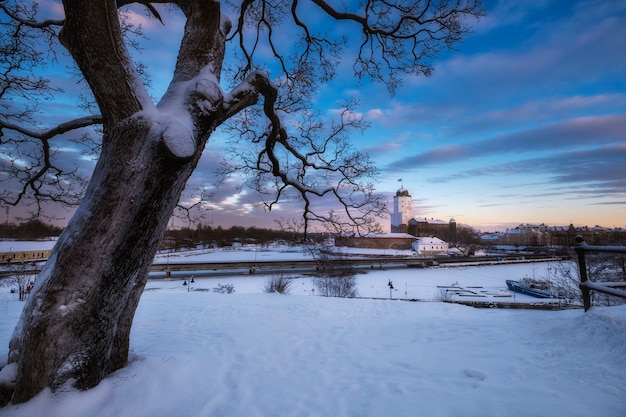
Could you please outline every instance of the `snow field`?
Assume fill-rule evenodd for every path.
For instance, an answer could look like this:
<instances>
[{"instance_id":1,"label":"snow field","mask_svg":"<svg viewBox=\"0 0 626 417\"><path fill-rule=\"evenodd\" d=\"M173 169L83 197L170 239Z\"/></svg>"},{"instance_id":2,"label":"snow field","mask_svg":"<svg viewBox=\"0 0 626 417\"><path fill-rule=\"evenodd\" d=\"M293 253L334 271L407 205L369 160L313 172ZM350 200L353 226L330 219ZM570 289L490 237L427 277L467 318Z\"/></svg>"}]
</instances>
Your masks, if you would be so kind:
<instances>
[{"instance_id":1,"label":"snow field","mask_svg":"<svg viewBox=\"0 0 626 417\"><path fill-rule=\"evenodd\" d=\"M179 280L152 280L148 284L137 311L131 337L131 363L88 392L77 392L70 389L54 394L44 392L26 404L0 409L0 416L23 417L123 417L304 416L308 417L511 416L623 417L626 413L626 306L583 310L546 311L509 309L479 309L453 304L373 299L337 299L310 295L310 277L295 278L291 295L262 294L264 276L249 277L197 279L190 289ZM358 275L359 294L370 297L389 297L388 278L394 282L400 296L408 288L409 297L424 298L436 292L436 286L454 284L502 289L504 279L523 273L520 265L486 267L375 271ZM0 306L0 356L6 358L8 340L22 304L4 293ZM220 294L210 291L219 283L234 283L235 294Z\"/></svg>"}]
</instances>

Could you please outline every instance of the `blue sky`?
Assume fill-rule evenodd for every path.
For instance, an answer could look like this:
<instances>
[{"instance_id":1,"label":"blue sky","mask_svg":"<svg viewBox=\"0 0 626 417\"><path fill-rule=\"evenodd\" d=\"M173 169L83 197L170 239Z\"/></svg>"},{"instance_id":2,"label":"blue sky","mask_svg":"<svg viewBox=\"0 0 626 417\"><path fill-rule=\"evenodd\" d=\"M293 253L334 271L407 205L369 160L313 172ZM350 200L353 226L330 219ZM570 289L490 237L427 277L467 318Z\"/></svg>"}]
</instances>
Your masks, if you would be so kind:
<instances>
[{"instance_id":1,"label":"blue sky","mask_svg":"<svg viewBox=\"0 0 626 417\"><path fill-rule=\"evenodd\" d=\"M373 154L382 173L379 189L392 191L398 187L398 178L412 194L416 216L456 220L483 230L494 230L525 223L567 224L615 227L626 227L626 1L487 1L487 15L475 27L475 33L457 47L457 51L445 53L435 63L433 77L408 79L395 97L385 100L381 88L360 92L364 111L373 123L372 129L360 140L364 149Z\"/></svg>"},{"instance_id":2,"label":"blue sky","mask_svg":"<svg viewBox=\"0 0 626 417\"><path fill-rule=\"evenodd\" d=\"M488 15L473 25L475 31L453 50L442 53L434 62L435 71L431 77L407 77L393 97L382 84L355 84L348 65L331 83L319 86L317 105L330 115L335 111L334 104L346 95L360 99L359 110L371 124L369 131L353 135L354 145L372 156L381 172L376 189L391 198L400 185L411 191L415 216L447 220L454 217L458 222L485 231L501 230L523 223L588 226L626 227L626 1L488 0L484 4ZM218 133L210 140L199 168L190 181L189 188L208 187L213 193L212 209L205 216L213 225L273 226L275 217L296 218L297 206L287 202L268 215L259 205L259 198L230 180L215 189L211 170L222 157L223 144ZM140 56L152 74L151 94L159 98L169 82L181 33L164 32L162 24L135 14L152 40ZM75 80L58 78L68 92L53 104L64 118L83 114L74 108ZM183 26L179 15L165 18L166 29ZM62 61L56 67L63 75L50 72L52 78L61 77L67 72ZM382 228L389 229L389 219L381 219ZM59 5L45 0L43 8ZM69 146L63 150L70 157L74 150Z\"/></svg>"}]
</instances>

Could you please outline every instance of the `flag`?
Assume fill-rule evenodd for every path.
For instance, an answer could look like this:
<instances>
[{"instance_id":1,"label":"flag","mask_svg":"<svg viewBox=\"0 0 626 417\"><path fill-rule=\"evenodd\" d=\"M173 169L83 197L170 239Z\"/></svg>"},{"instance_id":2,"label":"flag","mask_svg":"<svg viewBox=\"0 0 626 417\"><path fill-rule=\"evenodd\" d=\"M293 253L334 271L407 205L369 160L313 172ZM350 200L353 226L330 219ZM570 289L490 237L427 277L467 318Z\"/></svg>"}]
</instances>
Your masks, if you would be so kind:
<instances>
[{"instance_id":1,"label":"flag","mask_svg":"<svg viewBox=\"0 0 626 417\"><path fill-rule=\"evenodd\" d=\"M396 181L401 182L402 182L402 178L400 178Z\"/></svg>"}]
</instances>

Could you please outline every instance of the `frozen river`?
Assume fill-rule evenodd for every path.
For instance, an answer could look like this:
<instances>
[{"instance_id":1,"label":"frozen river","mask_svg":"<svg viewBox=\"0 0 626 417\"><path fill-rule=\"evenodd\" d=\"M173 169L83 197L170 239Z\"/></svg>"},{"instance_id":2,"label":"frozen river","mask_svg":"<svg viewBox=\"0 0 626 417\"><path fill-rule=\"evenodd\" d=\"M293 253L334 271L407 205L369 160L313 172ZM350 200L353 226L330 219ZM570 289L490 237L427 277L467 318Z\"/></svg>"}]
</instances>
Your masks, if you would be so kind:
<instances>
[{"instance_id":1,"label":"frozen river","mask_svg":"<svg viewBox=\"0 0 626 417\"><path fill-rule=\"evenodd\" d=\"M561 271L573 268L573 277L577 277L576 266L572 261L552 262L525 262L513 264L475 266L470 264L451 265L423 268L391 267L355 269L358 294L360 297L410 299L425 301L435 301L441 299L441 293L448 288L458 288L457 294L466 299L496 298L501 301L508 295L509 301L533 302L538 300L532 297L508 292L505 280L527 277L557 281L564 281ZM181 285L190 274L181 273L170 280L157 279L149 281L148 288L179 287L181 291L195 291L211 290L219 284L228 284L233 285L237 293L256 293L263 292L265 282L274 276L282 276L290 278L292 282L290 293L296 295L315 295L311 272L303 271L280 271L268 274L251 275L244 271L226 276L217 276L206 278L194 276L194 284L190 287ZM159 258L155 262L208 262L212 261L228 262L259 260L288 260L311 259L311 253L301 249L256 251L249 249L189 253ZM399 253L386 253L405 257L411 251L396 251ZM393 291L388 287L391 280L393 287ZM556 282L564 286L565 282Z\"/></svg>"}]
</instances>

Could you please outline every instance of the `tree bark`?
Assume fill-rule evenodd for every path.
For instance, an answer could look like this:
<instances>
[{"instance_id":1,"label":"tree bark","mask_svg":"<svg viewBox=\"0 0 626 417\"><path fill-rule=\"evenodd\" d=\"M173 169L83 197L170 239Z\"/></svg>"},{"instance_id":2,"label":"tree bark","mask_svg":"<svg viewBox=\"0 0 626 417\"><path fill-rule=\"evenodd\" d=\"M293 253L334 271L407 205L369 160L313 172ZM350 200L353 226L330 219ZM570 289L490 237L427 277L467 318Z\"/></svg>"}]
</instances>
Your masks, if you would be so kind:
<instances>
[{"instance_id":1,"label":"tree bark","mask_svg":"<svg viewBox=\"0 0 626 417\"><path fill-rule=\"evenodd\" d=\"M194 0L183 1L187 22L172 83L158 106L154 106L142 85L122 42L115 1L65 0L66 22L60 37L76 61L92 90L102 112L103 126L102 150L84 199L55 246L45 267L38 279L10 342L9 363L17 367L17 378L11 399L13 403L26 402L46 387L54 389L69 383L80 389L93 387L112 372L126 365L128 359L131 325L154 258L171 215L200 156L210 135L219 124L246 105L256 103L256 92L252 89L230 96L234 102L226 102L218 86L224 52L227 27L221 19L219 3Z\"/></svg>"},{"instance_id":2,"label":"tree bark","mask_svg":"<svg viewBox=\"0 0 626 417\"><path fill-rule=\"evenodd\" d=\"M50 260L39 278L11 342L9 360L18 364L18 379L11 402L19 403L30 399L45 387L57 388L70 380L77 388L89 388L99 383L104 377L127 363L130 331L132 320L152 262L172 211L192 170L193 161L182 162L172 156L154 134L149 121L136 117L107 133L126 145L106 147L97 165L85 199L52 252Z\"/></svg>"}]
</instances>

